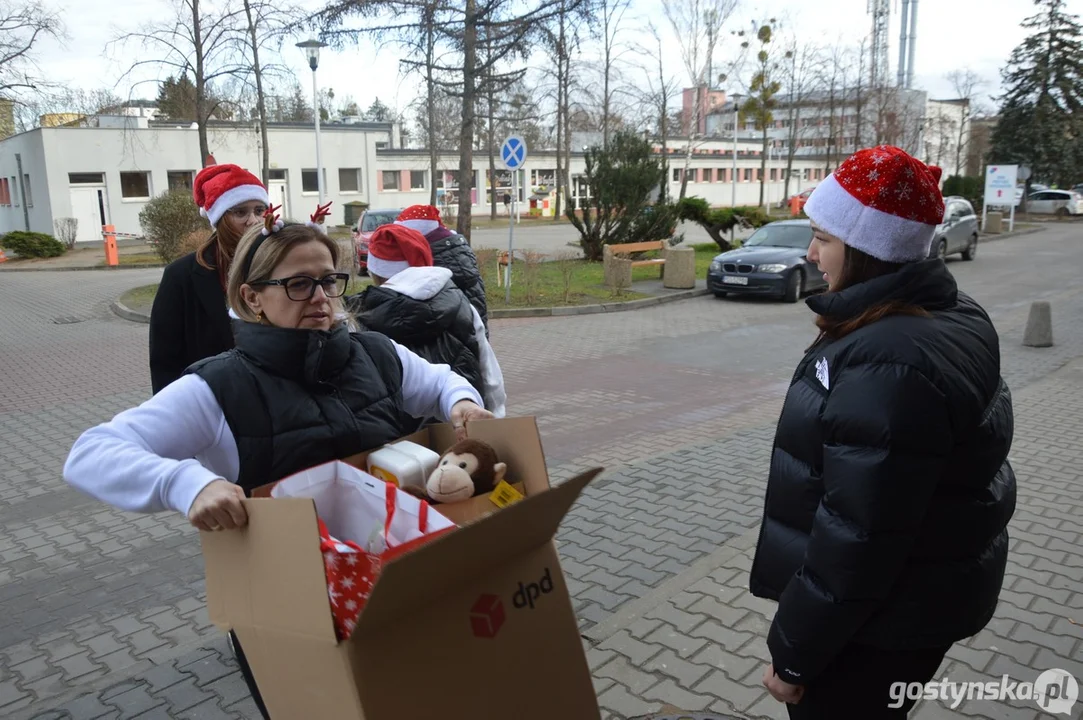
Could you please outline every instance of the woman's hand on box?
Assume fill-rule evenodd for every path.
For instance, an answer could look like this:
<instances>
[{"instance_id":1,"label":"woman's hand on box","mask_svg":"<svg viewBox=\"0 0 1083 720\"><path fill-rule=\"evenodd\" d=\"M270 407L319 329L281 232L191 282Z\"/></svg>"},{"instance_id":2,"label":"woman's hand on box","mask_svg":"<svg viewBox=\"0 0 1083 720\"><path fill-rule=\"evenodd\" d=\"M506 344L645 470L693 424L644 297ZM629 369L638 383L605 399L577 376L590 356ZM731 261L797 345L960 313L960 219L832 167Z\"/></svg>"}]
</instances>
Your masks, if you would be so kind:
<instances>
[{"instance_id":1,"label":"woman's hand on box","mask_svg":"<svg viewBox=\"0 0 1083 720\"><path fill-rule=\"evenodd\" d=\"M465 426L468 421L493 418L493 413L479 406L471 400L461 400L455 404L452 408L450 420L455 430L457 440L462 440L467 437Z\"/></svg>"},{"instance_id":2,"label":"woman's hand on box","mask_svg":"<svg viewBox=\"0 0 1083 720\"><path fill-rule=\"evenodd\" d=\"M247 514L243 505L244 492L241 487L225 480L215 480L205 486L195 499L188 513L188 518L191 524L200 530L213 531L243 527L247 522Z\"/></svg>"}]
</instances>

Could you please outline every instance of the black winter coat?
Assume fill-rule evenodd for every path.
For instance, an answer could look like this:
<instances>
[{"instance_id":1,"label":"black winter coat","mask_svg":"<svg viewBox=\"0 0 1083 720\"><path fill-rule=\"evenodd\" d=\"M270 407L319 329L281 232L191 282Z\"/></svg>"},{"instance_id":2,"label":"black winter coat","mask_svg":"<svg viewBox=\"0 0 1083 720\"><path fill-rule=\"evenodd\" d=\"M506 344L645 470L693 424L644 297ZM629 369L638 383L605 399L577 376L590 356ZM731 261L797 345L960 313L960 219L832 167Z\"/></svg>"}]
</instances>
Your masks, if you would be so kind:
<instances>
[{"instance_id":1,"label":"black winter coat","mask_svg":"<svg viewBox=\"0 0 1083 720\"><path fill-rule=\"evenodd\" d=\"M474 252L464 236L443 228L439 228L426 236L432 252L434 266L441 267L451 270L454 283L467 297L470 302L477 310L486 328L488 319L487 311L486 292Z\"/></svg>"},{"instance_id":2,"label":"black winter coat","mask_svg":"<svg viewBox=\"0 0 1083 720\"><path fill-rule=\"evenodd\" d=\"M383 287L371 286L361 293L348 299L348 308L354 313L359 324L368 330L383 334L430 362L448 364L452 370L467 380L480 394L484 395L479 348L475 335L473 310L464 293L450 281L429 300L419 300Z\"/></svg>"},{"instance_id":3,"label":"black winter coat","mask_svg":"<svg viewBox=\"0 0 1083 720\"><path fill-rule=\"evenodd\" d=\"M205 358L212 357L233 348L234 344L226 298L216 270L209 270L199 265L194 251L170 263L164 270L150 314L149 343L149 354L152 390L155 394L182 375L189 365ZM213 244L205 256L212 267L216 259Z\"/></svg>"},{"instance_id":4,"label":"black winter coat","mask_svg":"<svg viewBox=\"0 0 1083 720\"><path fill-rule=\"evenodd\" d=\"M808 684L849 642L888 649L929 648L950 644L979 632L993 616L1003 579L1008 549L1007 525L1016 503L1015 475L1007 459L1013 436L1013 414L1010 394L1000 375L999 339L986 311L958 289L942 259L909 264L896 273L806 300L813 312L847 319L878 303L894 299L921 306L931 313L932 319L892 314L836 341L825 340L809 351L798 367L784 401L771 460L763 520L750 579L751 593L780 603L767 639L775 670L787 683Z\"/></svg>"}]
</instances>

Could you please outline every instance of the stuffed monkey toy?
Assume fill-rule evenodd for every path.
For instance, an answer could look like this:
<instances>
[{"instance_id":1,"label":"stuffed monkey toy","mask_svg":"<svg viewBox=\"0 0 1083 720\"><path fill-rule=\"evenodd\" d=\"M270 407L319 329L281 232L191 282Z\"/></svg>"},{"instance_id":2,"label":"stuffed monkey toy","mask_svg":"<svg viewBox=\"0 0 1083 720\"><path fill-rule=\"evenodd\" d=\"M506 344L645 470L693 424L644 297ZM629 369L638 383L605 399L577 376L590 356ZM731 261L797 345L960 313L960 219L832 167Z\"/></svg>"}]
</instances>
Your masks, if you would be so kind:
<instances>
[{"instance_id":1,"label":"stuffed monkey toy","mask_svg":"<svg viewBox=\"0 0 1083 720\"><path fill-rule=\"evenodd\" d=\"M424 490L417 488L403 488L412 494L434 503L448 503L462 501L481 494L492 492L496 485L504 479L506 464L498 461L496 451L486 443L470 438L457 442L442 455L435 470L430 474Z\"/></svg>"}]
</instances>

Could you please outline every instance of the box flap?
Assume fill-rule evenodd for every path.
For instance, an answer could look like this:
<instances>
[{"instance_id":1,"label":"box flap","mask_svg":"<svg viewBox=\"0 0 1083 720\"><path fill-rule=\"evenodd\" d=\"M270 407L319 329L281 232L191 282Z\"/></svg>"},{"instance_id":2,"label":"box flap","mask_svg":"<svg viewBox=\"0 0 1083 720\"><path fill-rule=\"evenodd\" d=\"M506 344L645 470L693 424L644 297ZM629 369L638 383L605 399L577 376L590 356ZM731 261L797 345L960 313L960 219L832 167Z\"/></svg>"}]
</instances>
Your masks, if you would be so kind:
<instances>
[{"instance_id":1,"label":"box flap","mask_svg":"<svg viewBox=\"0 0 1083 720\"><path fill-rule=\"evenodd\" d=\"M550 486L544 454L535 416L470 421L466 427L468 437L482 441L493 447L500 461L504 462L509 466L509 482L522 482L526 488L526 495L534 495L548 490Z\"/></svg>"},{"instance_id":2,"label":"box flap","mask_svg":"<svg viewBox=\"0 0 1083 720\"><path fill-rule=\"evenodd\" d=\"M247 527L237 530L200 533L205 563L208 613L214 623L224 629L236 626L273 627L279 632L294 633L337 643L332 620L314 502L309 498L257 499L243 500L248 516Z\"/></svg>"},{"instance_id":3,"label":"box flap","mask_svg":"<svg viewBox=\"0 0 1083 720\"><path fill-rule=\"evenodd\" d=\"M595 468L573 478L552 490L528 497L496 513L441 537L387 564L368 599L352 637L359 638L407 614L423 608L435 594L443 594L552 540L562 520L582 491L603 469Z\"/></svg>"}]
</instances>

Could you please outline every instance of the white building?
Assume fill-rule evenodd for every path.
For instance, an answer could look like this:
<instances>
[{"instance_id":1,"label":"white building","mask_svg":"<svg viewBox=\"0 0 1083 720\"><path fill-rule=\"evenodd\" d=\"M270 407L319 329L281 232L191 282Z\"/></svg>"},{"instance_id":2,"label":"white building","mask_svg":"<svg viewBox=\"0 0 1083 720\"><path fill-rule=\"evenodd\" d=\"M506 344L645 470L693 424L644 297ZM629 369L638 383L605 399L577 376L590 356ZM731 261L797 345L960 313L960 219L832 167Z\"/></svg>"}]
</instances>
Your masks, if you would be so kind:
<instances>
[{"instance_id":1,"label":"white building","mask_svg":"<svg viewBox=\"0 0 1083 720\"><path fill-rule=\"evenodd\" d=\"M119 233L142 234L138 215L152 197L172 189L189 189L201 165L197 130L186 123L156 122L146 117L106 116L87 119L78 126L44 127L0 140L0 232L26 229L53 234L55 218L77 217L79 242L100 242L102 225L112 224ZM325 201L333 201L331 223L344 225L348 204L356 217L359 207L399 208L428 201L431 181L428 151L399 148L398 128L388 123L332 123L321 125ZM302 124L273 124L268 131L271 163L269 189L273 204L283 204L283 217L305 220L318 204L314 127ZM736 183L732 183L733 142L715 141L694 145L686 194L705 198L711 205L729 205L735 186L737 205L756 205L759 197L760 149L758 142L741 140L738 149ZM254 123L213 123L208 130L209 147L217 163L236 163L259 175L261 153L260 136ZM519 198L525 215L534 204L538 213L553 213L556 161L554 151L532 150L521 173ZM458 187L458 154L441 153L436 181L438 200L448 219L454 217ZM488 155L475 151L471 194L473 214L490 213L488 187ZM793 195L824 176L821 160L802 158L796 162L789 190ZM668 140L671 198L678 194L685 165L684 139ZM574 205L587 196L582 150L571 155L571 200ZM776 203L782 199L783 175L778 159L771 159L766 200ZM495 181L499 212L504 213L503 196L511 190L511 174L500 169Z\"/></svg>"},{"instance_id":2,"label":"white building","mask_svg":"<svg viewBox=\"0 0 1083 720\"><path fill-rule=\"evenodd\" d=\"M970 114L969 99L955 99L937 100L931 99L927 102L922 154L921 159L926 163L936 165L942 168L942 178L946 179L952 175L965 175L970 141Z\"/></svg>"}]
</instances>

